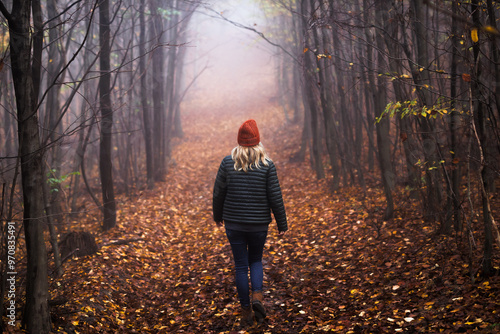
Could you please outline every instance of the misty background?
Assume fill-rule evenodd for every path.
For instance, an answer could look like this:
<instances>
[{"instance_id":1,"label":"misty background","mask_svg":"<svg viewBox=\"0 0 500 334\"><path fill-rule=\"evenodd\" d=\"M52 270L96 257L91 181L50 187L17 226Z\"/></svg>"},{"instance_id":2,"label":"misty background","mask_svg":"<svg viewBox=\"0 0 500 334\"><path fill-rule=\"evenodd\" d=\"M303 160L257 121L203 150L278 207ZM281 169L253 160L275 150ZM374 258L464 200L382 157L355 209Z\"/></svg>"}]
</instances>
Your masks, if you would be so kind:
<instances>
[{"instance_id":1,"label":"misty background","mask_svg":"<svg viewBox=\"0 0 500 334\"><path fill-rule=\"evenodd\" d=\"M207 107L216 110L220 108L238 108L257 99L267 99L276 94L273 81L275 70L273 66L273 52L269 44L254 32L234 25L221 17L264 33L266 29L266 20L256 1L247 0L235 0L231 1L218 1L200 7L194 15L191 22L191 33L185 46L188 50L188 57L186 61L185 83L190 83L193 77L202 72L186 96L186 100L203 99Z\"/></svg>"}]
</instances>

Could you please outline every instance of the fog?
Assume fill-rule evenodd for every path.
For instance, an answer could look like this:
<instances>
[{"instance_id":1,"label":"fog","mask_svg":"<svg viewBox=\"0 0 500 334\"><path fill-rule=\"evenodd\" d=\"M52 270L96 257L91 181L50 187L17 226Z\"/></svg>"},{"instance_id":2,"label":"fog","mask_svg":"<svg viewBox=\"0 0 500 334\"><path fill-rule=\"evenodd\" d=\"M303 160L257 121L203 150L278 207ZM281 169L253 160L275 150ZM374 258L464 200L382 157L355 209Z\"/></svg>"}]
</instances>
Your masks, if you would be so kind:
<instances>
[{"instance_id":1,"label":"fog","mask_svg":"<svg viewBox=\"0 0 500 334\"><path fill-rule=\"evenodd\" d=\"M231 23L222 19L219 14L230 20L260 31L265 31L265 17L253 0L230 0L218 1L210 5L216 13L202 7L193 17L191 27L192 32L188 44L189 57L185 66L186 83L190 82L194 76L202 72L189 92L187 99L203 99L206 107L211 106L212 110L231 108L237 109L259 99L267 99L274 94L272 86L273 70L273 59L271 47L259 36L255 32L238 27Z\"/></svg>"}]
</instances>

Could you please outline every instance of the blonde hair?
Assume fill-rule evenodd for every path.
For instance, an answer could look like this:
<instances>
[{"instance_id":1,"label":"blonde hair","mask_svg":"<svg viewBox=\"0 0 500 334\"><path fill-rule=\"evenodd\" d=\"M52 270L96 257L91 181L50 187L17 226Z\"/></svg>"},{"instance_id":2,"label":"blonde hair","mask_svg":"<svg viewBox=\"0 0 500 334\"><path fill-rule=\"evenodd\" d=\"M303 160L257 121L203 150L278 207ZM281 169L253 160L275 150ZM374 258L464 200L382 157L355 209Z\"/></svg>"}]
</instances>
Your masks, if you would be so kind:
<instances>
[{"instance_id":1,"label":"blonde hair","mask_svg":"<svg viewBox=\"0 0 500 334\"><path fill-rule=\"evenodd\" d=\"M269 166L268 160L270 160L262 144L260 143L257 145L249 147L241 146L236 146L231 152L232 159L235 160L234 169L238 171L242 170L245 172L253 167L260 168L261 163L266 166Z\"/></svg>"}]
</instances>

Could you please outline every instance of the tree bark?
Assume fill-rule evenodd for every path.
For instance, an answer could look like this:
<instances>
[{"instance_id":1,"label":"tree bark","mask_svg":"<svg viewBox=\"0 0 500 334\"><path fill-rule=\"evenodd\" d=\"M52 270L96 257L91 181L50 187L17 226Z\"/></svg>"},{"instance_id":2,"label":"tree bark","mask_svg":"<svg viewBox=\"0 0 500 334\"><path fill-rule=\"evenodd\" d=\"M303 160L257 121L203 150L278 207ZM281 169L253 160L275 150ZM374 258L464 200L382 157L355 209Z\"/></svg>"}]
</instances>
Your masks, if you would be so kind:
<instances>
[{"instance_id":1,"label":"tree bark","mask_svg":"<svg viewBox=\"0 0 500 334\"><path fill-rule=\"evenodd\" d=\"M493 275L494 269L492 264L493 246L493 220L491 214L489 199L489 188L486 167L485 147L487 139L486 132L486 122L484 108L480 90L481 75L482 65L479 57L481 52L479 41L473 42L472 46L474 61L474 74L471 83L471 111L473 114L472 120L473 131L476 138L480 153L480 160L481 166L478 174L481 190L481 196L483 213L484 235L484 243L482 269L483 275L487 277ZM471 0L471 11L474 24L480 24L480 10L478 0Z\"/></svg>"},{"instance_id":2,"label":"tree bark","mask_svg":"<svg viewBox=\"0 0 500 334\"><path fill-rule=\"evenodd\" d=\"M462 230L462 225L461 216L459 208L460 204L459 199L459 167L455 160L457 153L457 136L456 132L459 121L458 111L456 110L457 88L457 66L459 47L460 47L458 35L459 34L458 29L456 16L458 11L458 4L453 1L451 5L454 16L452 16L451 31L451 43L452 49L450 65L451 65L450 74L450 96L451 100L450 105L450 124L449 122L450 136L451 166L451 175L449 191L449 201L448 205L449 209L449 220L447 218L443 233L449 233L451 230L451 218L453 217L455 231L457 232Z\"/></svg>"},{"instance_id":3,"label":"tree bark","mask_svg":"<svg viewBox=\"0 0 500 334\"><path fill-rule=\"evenodd\" d=\"M333 178L332 183L332 189L337 190L340 186L339 158L338 149L340 143L336 128L334 112L334 107L332 99L332 95L333 89L331 81L327 74L325 60L323 57L315 56L316 62L316 68L318 71L318 86L320 98L320 104L323 116L327 150L329 155L330 165L332 166L331 170ZM324 32L321 32L324 39L320 41L318 24L314 24L311 28L313 36L313 40L311 42L311 49L317 49L316 52L321 53L319 50L326 48L327 41L327 37ZM314 0L310 0L310 8L314 8ZM309 68L311 71L314 67L310 66Z\"/></svg>"},{"instance_id":4,"label":"tree bark","mask_svg":"<svg viewBox=\"0 0 500 334\"><path fill-rule=\"evenodd\" d=\"M57 27L60 23L58 19L53 19L48 23L49 28L48 33L49 37L48 54L49 61L46 68L47 76L46 80L48 92L45 107L45 126L46 132L43 137L49 137L51 144L51 155L46 158L51 172L54 170L54 177L58 179L61 175L61 165L62 159L61 142L57 142L62 131L62 122L58 121L61 116L61 109L59 103L60 89L61 85L52 85L58 76L63 64L63 62L59 48ZM52 220L60 224L62 223L62 210L59 197L61 187L57 184L57 191L47 193L48 196L47 203L52 210L53 217ZM57 17L56 0L49 0L47 3L47 13L49 19Z\"/></svg>"},{"instance_id":5,"label":"tree bark","mask_svg":"<svg viewBox=\"0 0 500 334\"><path fill-rule=\"evenodd\" d=\"M395 180L395 176L392 165L390 153L390 146L391 144L389 135L390 125L388 117L380 117L385 109L387 101L386 84L384 77L379 77L377 86L374 90L375 114L378 119L376 126L378 153L380 167L381 173L387 205L383 219L389 219L393 217L394 209L394 204L392 192ZM387 23L388 3L384 0L377 0L376 5L377 13L376 24L380 27ZM385 50L383 34L384 30L376 31L376 43L379 53L377 56L377 62L379 70L383 68L384 64L382 51Z\"/></svg>"},{"instance_id":6,"label":"tree bark","mask_svg":"<svg viewBox=\"0 0 500 334\"><path fill-rule=\"evenodd\" d=\"M140 82L140 98L143 120L143 130L145 143L146 159L147 185L148 189L152 189L154 186L153 159L152 149L151 134L150 114L147 95L147 80L146 57L146 38L145 13L146 8L145 4L145 0L141 0L139 12L140 18L140 31L139 52L140 56L139 61L140 75L141 73Z\"/></svg>"},{"instance_id":7,"label":"tree bark","mask_svg":"<svg viewBox=\"0 0 500 334\"><path fill-rule=\"evenodd\" d=\"M303 63L304 84L303 82L304 88L303 97L306 101L305 104L307 104L310 112L311 120L312 149L310 153L313 161L315 173L318 179L323 179L325 176L321 154L321 138L319 129L318 118L319 113L317 104L315 101L313 90L313 83L317 81L311 72L313 68L312 61L310 58L309 51L303 54L304 65ZM306 0L301 0L301 4L300 8L302 16L302 29L304 38L306 42L307 30L306 14L307 12L306 5Z\"/></svg>"},{"instance_id":8,"label":"tree bark","mask_svg":"<svg viewBox=\"0 0 500 334\"><path fill-rule=\"evenodd\" d=\"M109 0L102 0L99 4L99 20L100 24L99 33L99 37L101 46L100 55L100 70L101 74L99 84L101 123L100 144L99 167L101 180L103 209L103 230L108 230L112 228L116 225L116 209L112 171L112 136L113 114L111 106L110 62L110 27Z\"/></svg>"},{"instance_id":9,"label":"tree bark","mask_svg":"<svg viewBox=\"0 0 500 334\"><path fill-rule=\"evenodd\" d=\"M1 12L7 14L10 36L11 68L15 91L18 121L19 154L21 158L21 167L24 211L23 220L27 252L26 301L23 322L29 333L50 333L49 299L47 269L47 257L43 232L43 201L41 189L43 180L42 175L43 154L40 145L37 109L37 98L35 86L39 87L39 82L34 85L33 74L41 73L36 67L40 67L41 51L36 53L37 63L33 63L31 58L30 19L32 0L19 0L13 2L12 13ZM41 13L37 12L40 8L38 2L34 11L35 30L40 28Z\"/></svg>"},{"instance_id":10,"label":"tree bark","mask_svg":"<svg viewBox=\"0 0 500 334\"><path fill-rule=\"evenodd\" d=\"M166 128L162 140L165 144L165 158L167 162L170 159L171 151L170 143L173 131L175 131L173 124L176 106L176 82L179 78L180 74L176 72L176 68L178 52L179 30L179 17L180 13L177 1L172 1L172 11L175 13L171 19L171 24L168 29L169 37L168 41L171 46L169 48L167 54L167 76L165 84L165 92L166 100L165 98L164 109L166 107L167 115L164 127Z\"/></svg>"},{"instance_id":11,"label":"tree bark","mask_svg":"<svg viewBox=\"0 0 500 334\"><path fill-rule=\"evenodd\" d=\"M154 145L153 149L155 181L163 181L166 176L166 152L165 137L166 107L164 95L164 82L163 78L164 74L164 57L163 46L164 36L163 24L161 15L158 11L159 8L158 1L152 0L150 10L152 14L151 27L151 40L157 41L152 54L152 88L153 110L153 136L152 141Z\"/></svg>"},{"instance_id":12,"label":"tree bark","mask_svg":"<svg viewBox=\"0 0 500 334\"><path fill-rule=\"evenodd\" d=\"M81 130L78 135L78 142L76 150L75 159L73 170L76 171L81 170L82 175L85 170L85 164L84 157L86 148L85 133L88 123L87 118L89 118L87 109L89 105L85 103L81 103L80 126ZM93 42L93 38L88 38L85 43L86 48L83 54L83 65L85 70L90 69L97 60L97 56L92 62L91 55L92 57ZM74 175L72 190L71 211L73 213L77 213L77 202L80 186L80 173ZM84 100L91 101L91 96L96 94L89 79L83 83L83 94ZM89 36L92 36L94 31L93 20L87 16L84 21L88 27ZM89 136L94 123L94 117L91 117L90 125L88 129ZM90 12L91 8L90 4L86 4L84 7L84 12Z\"/></svg>"},{"instance_id":13,"label":"tree bark","mask_svg":"<svg viewBox=\"0 0 500 334\"><path fill-rule=\"evenodd\" d=\"M439 148L436 141L434 127L428 117L424 117L419 123L423 145L425 160L428 164L425 172L427 195L425 202L426 211L425 214L426 220L433 221L437 220L441 221L442 206L441 177L439 170L440 163L437 154ZM416 42L416 65L411 63L413 79L417 87L417 94L420 100L422 106L429 107L433 106L431 93L427 87L431 87L431 80L429 72L430 61L428 55L427 40L428 36L426 28L422 21L426 19L423 10L423 0L410 0L411 8L410 15L412 19ZM410 60L411 55L407 55Z\"/></svg>"},{"instance_id":14,"label":"tree bark","mask_svg":"<svg viewBox=\"0 0 500 334\"><path fill-rule=\"evenodd\" d=\"M368 139L372 144L374 141L374 129L375 125L374 105L373 96L370 92L373 88L372 84L375 80L372 67L373 55L373 37L369 28L370 26L369 21L370 19L368 10L363 10L363 19L365 23L365 37L367 42L366 45L366 63L364 64L367 70L367 73L365 85L366 106L367 130L366 128ZM374 170L374 156L377 154L373 144L369 146L367 161L368 159L368 170ZM363 8L369 8L368 0L363 0ZM365 77L365 72L363 71L361 76Z\"/></svg>"}]
</instances>

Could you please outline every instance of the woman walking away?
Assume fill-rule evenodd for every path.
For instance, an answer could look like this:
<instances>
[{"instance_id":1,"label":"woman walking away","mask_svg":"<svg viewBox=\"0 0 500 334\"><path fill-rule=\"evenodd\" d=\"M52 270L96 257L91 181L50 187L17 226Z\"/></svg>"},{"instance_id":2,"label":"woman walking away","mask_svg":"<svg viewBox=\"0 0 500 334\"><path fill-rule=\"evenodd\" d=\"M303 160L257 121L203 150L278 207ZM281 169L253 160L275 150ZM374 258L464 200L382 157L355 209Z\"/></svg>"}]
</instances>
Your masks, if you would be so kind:
<instances>
[{"instance_id":1,"label":"woman walking away","mask_svg":"<svg viewBox=\"0 0 500 334\"><path fill-rule=\"evenodd\" d=\"M256 122L252 120L248 120L241 125L238 132L238 145L232 150L231 155L225 157L220 165L215 182L213 193L213 213L215 222L220 226L225 226L226 234L232 249L235 267L236 288L242 309L241 326L253 326L254 319L261 324L266 316L266 312L263 303L263 272L262 257L269 224L272 222L271 211L274 214L280 237L288 230L285 208L275 165L268 157L260 141L260 137ZM250 300L248 274L249 269L252 293L252 304Z\"/></svg>"}]
</instances>

